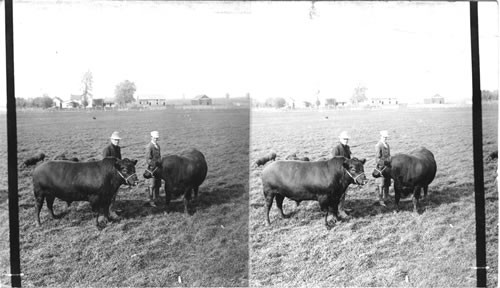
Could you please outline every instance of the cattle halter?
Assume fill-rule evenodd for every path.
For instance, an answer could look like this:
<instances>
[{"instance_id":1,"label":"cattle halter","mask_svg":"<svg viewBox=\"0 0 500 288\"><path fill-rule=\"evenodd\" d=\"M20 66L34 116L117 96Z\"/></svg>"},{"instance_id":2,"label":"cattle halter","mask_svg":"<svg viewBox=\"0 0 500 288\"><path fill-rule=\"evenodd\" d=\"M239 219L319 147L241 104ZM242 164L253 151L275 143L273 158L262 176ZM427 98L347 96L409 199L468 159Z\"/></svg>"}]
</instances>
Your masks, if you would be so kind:
<instances>
[{"instance_id":1,"label":"cattle halter","mask_svg":"<svg viewBox=\"0 0 500 288\"><path fill-rule=\"evenodd\" d=\"M382 174L382 173L387 167L388 166L383 166L385 167L381 170L380 170L375 167L374 170L375 170L380 173L381 176Z\"/></svg>"},{"instance_id":2,"label":"cattle halter","mask_svg":"<svg viewBox=\"0 0 500 288\"><path fill-rule=\"evenodd\" d=\"M361 176L364 175L364 172L362 172L355 177L352 176L347 169L344 169L348 175L352 178L353 178L353 179L356 184L357 180L356 179Z\"/></svg>"},{"instance_id":3,"label":"cattle halter","mask_svg":"<svg viewBox=\"0 0 500 288\"><path fill-rule=\"evenodd\" d=\"M154 172L159 168L157 167L159 166L155 167L156 168L152 170L154 171L151 171L147 169L144 169L152 175L154 174Z\"/></svg>"},{"instance_id":4,"label":"cattle halter","mask_svg":"<svg viewBox=\"0 0 500 288\"><path fill-rule=\"evenodd\" d=\"M135 173L133 173L126 178L120 173L121 172L117 170L118 174L124 179L126 183L128 183L128 179L137 174Z\"/></svg>"}]
</instances>

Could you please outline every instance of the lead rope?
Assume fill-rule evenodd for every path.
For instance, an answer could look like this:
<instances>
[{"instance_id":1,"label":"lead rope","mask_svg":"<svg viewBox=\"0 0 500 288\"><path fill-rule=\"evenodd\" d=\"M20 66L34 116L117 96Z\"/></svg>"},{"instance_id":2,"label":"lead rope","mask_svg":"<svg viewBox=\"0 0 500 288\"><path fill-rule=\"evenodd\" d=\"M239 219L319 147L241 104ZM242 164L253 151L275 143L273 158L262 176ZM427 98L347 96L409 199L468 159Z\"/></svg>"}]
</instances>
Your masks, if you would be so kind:
<instances>
[{"instance_id":1,"label":"lead rope","mask_svg":"<svg viewBox=\"0 0 500 288\"><path fill-rule=\"evenodd\" d=\"M381 170L376 169L378 168L373 168L377 171L382 175L382 173L387 167L388 166L383 166L385 167Z\"/></svg>"},{"instance_id":2,"label":"lead rope","mask_svg":"<svg viewBox=\"0 0 500 288\"><path fill-rule=\"evenodd\" d=\"M155 168L153 171L151 171L147 169L144 170L148 171L151 175L155 176L153 175L154 173L158 168L158 166L156 167Z\"/></svg>"}]
</instances>

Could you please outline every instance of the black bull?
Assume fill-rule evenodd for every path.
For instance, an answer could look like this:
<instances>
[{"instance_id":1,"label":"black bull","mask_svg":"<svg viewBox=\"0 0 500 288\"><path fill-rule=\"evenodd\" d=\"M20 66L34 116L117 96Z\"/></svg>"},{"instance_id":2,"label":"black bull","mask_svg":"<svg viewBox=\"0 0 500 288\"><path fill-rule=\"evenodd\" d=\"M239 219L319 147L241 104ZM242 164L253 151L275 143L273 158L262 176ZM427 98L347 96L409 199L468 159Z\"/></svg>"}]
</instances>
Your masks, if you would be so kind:
<instances>
[{"instance_id":1,"label":"black bull","mask_svg":"<svg viewBox=\"0 0 500 288\"><path fill-rule=\"evenodd\" d=\"M335 217L334 221L341 220L338 209L339 201L349 185L355 183L361 185L365 184L367 180L364 174L364 167L365 159L358 160L357 158L349 159L342 157L335 157L329 160L312 162L296 161L277 161L268 166L263 170L262 175L263 192L266 200L267 207L266 216L267 224L270 224L269 214L274 198L276 198L276 203L282 217L287 217L283 212L282 206L284 198L286 197L299 202L303 200L317 200L322 211L326 211L325 218L325 223L328 228L330 226L327 220L328 214L331 211Z\"/></svg>"},{"instance_id":2,"label":"black bull","mask_svg":"<svg viewBox=\"0 0 500 288\"><path fill-rule=\"evenodd\" d=\"M420 147L407 154L396 154L390 158L392 159L380 160L373 172L372 176L376 178L382 176L394 179L395 201L397 210L399 210L399 203L404 187L408 187L413 190L413 209L416 213L420 195L420 191L423 187L425 197L427 196L428 186L433 180L436 174L437 168L433 153L424 147Z\"/></svg>"},{"instance_id":3,"label":"black bull","mask_svg":"<svg viewBox=\"0 0 500 288\"><path fill-rule=\"evenodd\" d=\"M96 222L98 226L104 225L109 218L109 206L120 185L124 184L135 185L138 181L135 171L136 160L110 158L106 158L100 161L91 162L51 161L46 162L37 167L33 173L33 178L34 192L36 203L36 217L37 225L40 225L40 219L39 215L45 199L52 218L57 218L53 210L53 205L55 198L60 199L69 203L73 201L89 201L94 212L97 212Z\"/></svg>"},{"instance_id":4,"label":"black bull","mask_svg":"<svg viewBox=\"0 0 500 288\"><path fill-rule=\"evenodd\" d=\"M188 213L188 207L191 196L191 191L194 191L194 196L197 197L199 187L205 179L207 174L207 164L204 155L199 151L195 149L181 152L180 155L169 155L162 157L161 161L155 163L151 163L145 171L143 176L147 179L153 176L165 180L165 190L167 210L172 196L176 198L183 194L184 196L184 204L185 212Z\"/></svg>"}]
</instances>

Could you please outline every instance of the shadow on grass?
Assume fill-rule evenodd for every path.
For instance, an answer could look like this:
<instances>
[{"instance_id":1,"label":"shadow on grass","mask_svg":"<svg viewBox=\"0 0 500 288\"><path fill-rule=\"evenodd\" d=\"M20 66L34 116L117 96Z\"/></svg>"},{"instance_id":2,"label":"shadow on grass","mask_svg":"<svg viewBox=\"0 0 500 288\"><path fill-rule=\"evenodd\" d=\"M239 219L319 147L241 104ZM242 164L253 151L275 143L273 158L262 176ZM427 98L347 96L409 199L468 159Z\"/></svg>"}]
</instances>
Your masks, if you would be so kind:
<instances>
[{"instance_id":1,"label":"shadow on grass","mask_svg":"<svg viewBox=\"0 0 500 288\"><path fill-rule=\"evenodd\" d=\"M172 213L184 213L184 201L183 195L171 200L167 207L164 195L160 195L160 197L155 203L157 207L150 207L147 200L128 200L116 201L114 205L114 209L118 209L120 217L127 219L146 216L150 215L161 214L165 212ZM236 203L236 199L245 194L245 190L243 184L234 184L226 186L219 186L212 188L207 193L205 189L200 189L197 198L192 198L189 207L189 214L192 215L197 211L207 209L213 206L228 203ZM247 205L247 203L241 203L241 205Z\"/></svg>"},{"instance_id":2,"label":"shadow on grass","mask_svg":"<svg viewBox=\"0 0 500 288\"><path fill-rule=\"evenodd\" d=\"M437 207L443 204L448 204L458 202L463 198L471 197L475 191L472 183L467 183L454 186L450 186L430 188L426 199L422 199L423 195L422 194L419 202L418 213L421 214L425 212L427 208L432 208ZM348 214L354 218L361 218L369 216L374 216L380 214L393 213L396 209L394 195L391 195L386 203L386 207L379 204L377 199L373 198L350 199L346 201L346 207L353 210ZM406 199L401 199L399 205L400 211L412 211L413 207L412 198L410 194Z\"/></svg>"}]
</instances>

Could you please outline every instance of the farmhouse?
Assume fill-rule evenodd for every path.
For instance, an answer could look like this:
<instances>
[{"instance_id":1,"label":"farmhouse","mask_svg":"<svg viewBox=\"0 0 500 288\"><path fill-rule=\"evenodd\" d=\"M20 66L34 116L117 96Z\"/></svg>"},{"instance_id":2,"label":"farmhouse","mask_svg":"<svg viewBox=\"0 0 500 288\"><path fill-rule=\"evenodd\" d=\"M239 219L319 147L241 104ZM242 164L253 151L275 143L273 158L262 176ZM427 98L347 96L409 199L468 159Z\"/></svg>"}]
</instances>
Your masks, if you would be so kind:
<instances>
[{"instance_id":1,"label":"farmhouse","mask_svg":"<svg viewBox=\"0 0 500 288\"><path fill-rule=\"evenodd\" d=\"M212 105L212 99L206 95L201 95L197 96L191 100L191 104L194 105Z\"/></svg>"},{"instance_id":2,"label":"farmhouse","mask_svg":"<svg viewBox=\"0 0 500 288\"><path fill-rule=\"evenodd\" d=\"M63 108L63 101L62 99L58 97L54 97L53 99L52 97L53 103L55 108L59 108L59 109Z\"/></svg>"},{"instance_id":3,"label":"farmhouse","mask_svg":"<svg viewBox=\"0 0 500 288\"><path fill-rule=\"evenodd\" d=\"M443 97L438 94L437 94L430 98L425 98L424 100L424 104L445 104L444 97Z\"/></svg>"}]
</instances>

